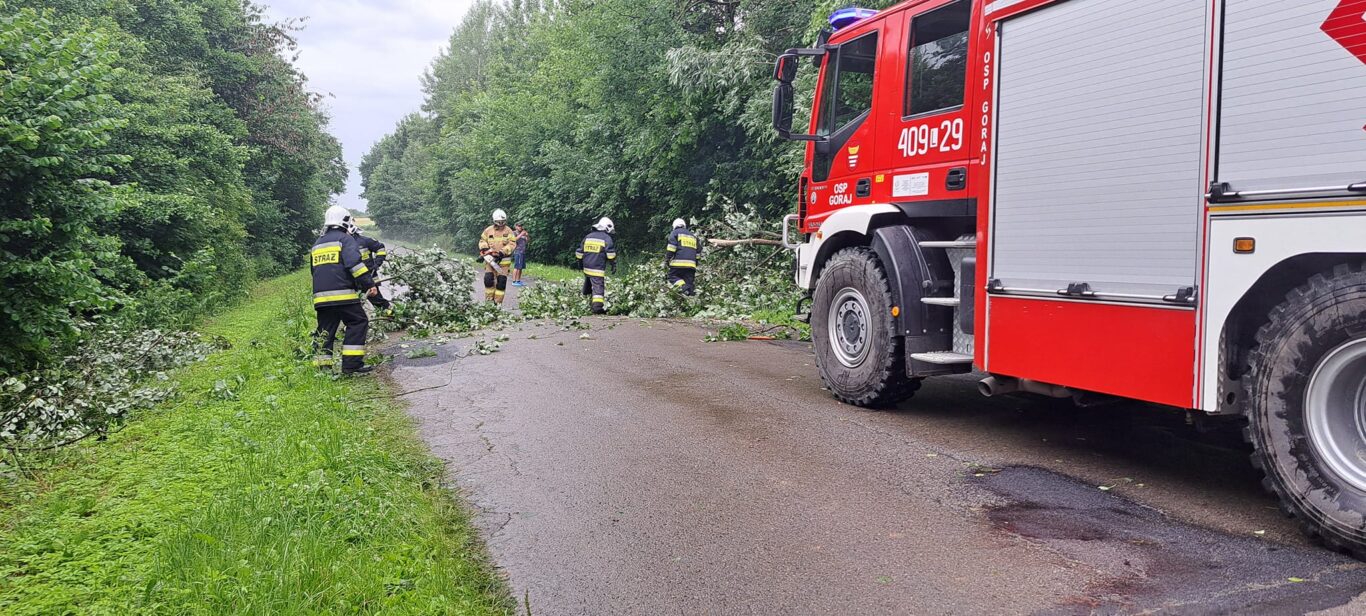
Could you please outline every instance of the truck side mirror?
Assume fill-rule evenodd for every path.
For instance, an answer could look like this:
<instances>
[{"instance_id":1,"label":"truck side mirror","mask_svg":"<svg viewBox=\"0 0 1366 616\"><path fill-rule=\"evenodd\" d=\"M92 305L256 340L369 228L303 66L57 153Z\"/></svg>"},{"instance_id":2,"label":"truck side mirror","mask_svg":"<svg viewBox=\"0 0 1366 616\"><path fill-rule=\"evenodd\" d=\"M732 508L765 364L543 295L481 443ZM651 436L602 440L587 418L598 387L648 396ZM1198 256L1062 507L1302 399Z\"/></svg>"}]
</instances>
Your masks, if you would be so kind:
<instances>
[{"instance_id":1,"label":"truck side mirror","mask_svg":"<svg viewBox=\"0 0 1366 616\"><path fill-rule=\"evenodd\" d=\"M778 57L775 67L774 79L780 82L790 84L795 80L798 68L798 56L785 54Z\"/></svg>"},{"instance_id":2,"label":"truck side mirror","mask_svg":"<svg viewBox=\"0 0 1366 616\"><path fill-rule=\"evenodd\" d=\"M794 114L794 93L792 84L788 82L781 82L775 89L773 96L773 121L775 130L785 139L790 136Z\"/></svg>"},{"instance_id":3,"label":"truck side mirror","mask_svg":"<svg viewBox=\"0 0 1366 616\"><path fill-rule=\"evenodd\" d=\"M800 58L804 56L812 56L818 59L827 52L823 49L791 49L779 56L774 69L774 77L779 83L773 93L773 126L782 139L797 141L825 141L824 137L802 134L792 135L792 125L795 112L794 108L795 102L793 83L797 75Z\"/></svg>"}]
</instances>

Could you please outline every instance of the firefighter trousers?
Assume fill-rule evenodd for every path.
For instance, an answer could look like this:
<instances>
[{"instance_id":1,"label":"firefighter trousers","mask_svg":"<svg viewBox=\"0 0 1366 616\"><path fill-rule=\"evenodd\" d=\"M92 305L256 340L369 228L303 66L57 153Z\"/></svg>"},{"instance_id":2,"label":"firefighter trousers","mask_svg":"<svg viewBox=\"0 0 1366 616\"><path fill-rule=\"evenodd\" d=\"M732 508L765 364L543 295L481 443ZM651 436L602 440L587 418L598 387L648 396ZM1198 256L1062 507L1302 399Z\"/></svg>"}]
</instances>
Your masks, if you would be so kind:
<instances>
[{"instance_id":1,"label":"firefighter trousers","mask_svg":"<svg viewBox=\"0 0 1366 616\"><path fill-rule=\"evenodd\" d=\"M501 304L505 298L508 282L507 269L511 264L511 259L506 259L504 263L499 263L505 273L499 274L487 265L484 276L485 300Z\"/></svg>"},{"instance_id":2,"label":"firefighter trousers","mask_svg":"<svg viewBox=\"0 0 1366 616\"><path fill-rule=\"evenodd\" d=\"M695 282L696 268L670 267L667 275L667 279L672 289L682 292L684 295L691 296L695 294Z\"/></svg>"},{"instance_id":3,"label":"firefighter trousers","mask_svg":"<svg viewBox=\"0 0 1366 616\"><path fill-rule=\"evenodd\" d=\"M342 368L345 373L364 367L365 349L369 323L362 303L352 303L336 306L317 308L318 328L314 338L314 350L317 364L321 366L332 366L334 344L339 326L345 324L345 329L342 350Z\"/></svg>"},{"instance_id":4,"label":"firefighter trousers","mask_svg":"<svg viewBox=\"0 0 1366 616\"><path fill-rule=\"evenodd\" d=\"M585 275L583 287L583 295L590 298L590 304L591 312L595 314L601 314L605 312L605 277L599 276Z\"/></svg>"}]
</instances>

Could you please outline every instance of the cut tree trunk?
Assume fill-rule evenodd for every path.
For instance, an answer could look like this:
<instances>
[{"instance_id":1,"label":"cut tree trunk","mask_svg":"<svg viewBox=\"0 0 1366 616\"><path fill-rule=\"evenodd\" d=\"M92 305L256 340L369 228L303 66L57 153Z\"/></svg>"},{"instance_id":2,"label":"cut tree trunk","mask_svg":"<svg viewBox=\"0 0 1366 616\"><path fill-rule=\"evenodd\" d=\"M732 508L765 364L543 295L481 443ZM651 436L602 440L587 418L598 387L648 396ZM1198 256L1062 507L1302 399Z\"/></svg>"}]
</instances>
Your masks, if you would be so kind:
<instances>
[{"instance_id":1,"label":"cut tree trunk","mask_svg":"<svg viewBox=\"0 0 1366 616\"><path fill-rule=\"evenodd\" d=\"M782 246L782 243L778 240L759 238L750 238L746 239L707 239L708 243L716 247L730 247L742 245Z\"/></svg>"}]
</instances>

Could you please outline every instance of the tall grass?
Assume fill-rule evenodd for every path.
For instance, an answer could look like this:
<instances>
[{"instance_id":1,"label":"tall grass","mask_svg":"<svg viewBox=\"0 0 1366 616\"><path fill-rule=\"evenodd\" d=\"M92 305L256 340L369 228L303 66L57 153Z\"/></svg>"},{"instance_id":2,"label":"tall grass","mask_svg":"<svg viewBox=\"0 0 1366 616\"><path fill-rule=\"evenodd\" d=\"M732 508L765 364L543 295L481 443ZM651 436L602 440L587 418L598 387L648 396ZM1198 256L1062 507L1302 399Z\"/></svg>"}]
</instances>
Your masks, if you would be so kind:
<instances>
[{"instance_id":1,"label":"tall grass","mask_svg":"<svg viewBox=\"0 0 1366 616\"><path fill-rule=\"evenodd\" d=\"M225 337L233 346L175 377L181 397L138 419L104 443L79 447L72 462L44 475L29 499L0 514L0 612L20 614L88 613L322 614L327 613L466 614L507 613L515 607L489 566L467 515L440 486L441 466L418 447L403 413L383 400L384 386L373 380L337 380L310 367L304 346L313 324L305 274L297 274L260 285L250 303L207 324L205 332Z\"/></svg>"}]
</instances>

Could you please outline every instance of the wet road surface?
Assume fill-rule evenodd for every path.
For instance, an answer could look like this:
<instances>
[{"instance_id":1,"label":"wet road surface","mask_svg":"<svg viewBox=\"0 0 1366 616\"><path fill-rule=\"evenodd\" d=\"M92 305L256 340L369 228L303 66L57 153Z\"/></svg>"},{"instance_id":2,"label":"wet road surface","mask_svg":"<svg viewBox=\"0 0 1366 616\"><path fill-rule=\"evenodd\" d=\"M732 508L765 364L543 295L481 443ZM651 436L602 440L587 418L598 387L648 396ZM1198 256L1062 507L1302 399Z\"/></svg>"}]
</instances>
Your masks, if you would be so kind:
<instances>
[{"instance_id":1,"label":"wet road surface","mask_svg":"<svg viewBox=\"0 0 1366 616\"><path fill-rule=\"evenodd\" d=\"M474 338L437 345L437 357L409 360L398 354L392 376L401 390L437 387L405 397L432 452L449 462L451 478L473 505L495 561L534 614L948 614L1231 613L1294 614L1331 609L1334 614L1366 614L1366 566L1307 544L1262 491L1242 449L1188 429L1181 416L1139 404L1080 410L1049 401L979 397L973 376L934 379L900 409L872 411L839 404L821 390L807 345L789 342L704 343L705 330L691 323L590 318L591 331L529 324L501 332L511 337L496 354L464 357Z\"/></svg>"}]
</instances>

